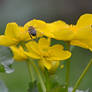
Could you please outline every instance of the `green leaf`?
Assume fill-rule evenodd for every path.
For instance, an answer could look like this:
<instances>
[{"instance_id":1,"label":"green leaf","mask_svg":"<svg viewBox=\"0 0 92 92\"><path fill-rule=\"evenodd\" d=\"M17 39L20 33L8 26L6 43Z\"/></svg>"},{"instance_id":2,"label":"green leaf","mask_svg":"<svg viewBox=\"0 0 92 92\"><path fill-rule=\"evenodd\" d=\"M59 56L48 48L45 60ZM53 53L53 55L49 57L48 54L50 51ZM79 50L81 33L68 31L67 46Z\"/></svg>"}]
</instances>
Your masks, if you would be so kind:
<instances>
[{"instance_id":1,"label":"green leaf","mask_svg":"<svg viewBox=\"0 0 92 92\"><path fill-rule=\"evenodd\" d=\"M4 66L1 64L0 65L0 72L5 72Z\"/></svg>"}]
</instances>

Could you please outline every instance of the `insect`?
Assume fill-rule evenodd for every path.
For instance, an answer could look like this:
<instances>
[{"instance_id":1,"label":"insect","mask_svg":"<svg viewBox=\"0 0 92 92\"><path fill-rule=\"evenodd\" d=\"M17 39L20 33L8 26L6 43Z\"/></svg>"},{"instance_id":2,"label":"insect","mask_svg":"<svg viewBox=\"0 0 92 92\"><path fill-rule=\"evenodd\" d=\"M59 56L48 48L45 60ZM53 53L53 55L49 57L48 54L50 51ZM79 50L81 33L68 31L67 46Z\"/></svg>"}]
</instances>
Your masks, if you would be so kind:
<instances>
[{"instance_id":1,"label":"insect","mask_svg":"<svg viewBox=\"0 0 92 92\"><path fill-rule=\"evenodd\" d=\"M36 36L37 35L36 31L34 27L30 26L28 29L28 32L31 38L33 37L31 36Z\"/></svg>"}]
</instances>

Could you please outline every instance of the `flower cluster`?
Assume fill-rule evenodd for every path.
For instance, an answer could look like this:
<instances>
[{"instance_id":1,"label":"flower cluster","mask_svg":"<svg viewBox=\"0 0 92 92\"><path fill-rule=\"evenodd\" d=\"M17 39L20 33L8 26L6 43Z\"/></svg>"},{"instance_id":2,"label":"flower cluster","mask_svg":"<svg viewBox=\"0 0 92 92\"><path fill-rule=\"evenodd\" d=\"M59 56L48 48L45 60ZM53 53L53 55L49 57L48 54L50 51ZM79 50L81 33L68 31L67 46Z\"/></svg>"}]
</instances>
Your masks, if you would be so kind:
<instances>
[{"instance_id":1,"label":"flower cluster","mask_svg":"<svg viewBox=\"0 0 92 92\"><path fill-rule=\"evenodd\" d=\"M61 60L65 60L71 57L71 52L67 50L64 50L64 49L63 45L59 44L54 44L56 45L51 46L51 38L58 40L62 40L66 42L69 42L71 46L72 45L82 47L87 49L92 50L92 14L83 14L78 20L76 24L77 25L70 25L65 23L64 21L60 20L51 23L47 23L41 20L37 20L35 19L31 20L24 25L25 26L20 26L14 22L10 23L8 23L6 27L5 33L4 35L0 35L0 45L5 46L6 46L10 47L14 55L14 57L13 57L16 61L20 61L30 59L28 58L35 59L39 60L39 65L43 68L47 68L48 70L55 69L59 66ZM32 39L36 39L39 38L38 42Z\"/></svg>"}]
</instances>

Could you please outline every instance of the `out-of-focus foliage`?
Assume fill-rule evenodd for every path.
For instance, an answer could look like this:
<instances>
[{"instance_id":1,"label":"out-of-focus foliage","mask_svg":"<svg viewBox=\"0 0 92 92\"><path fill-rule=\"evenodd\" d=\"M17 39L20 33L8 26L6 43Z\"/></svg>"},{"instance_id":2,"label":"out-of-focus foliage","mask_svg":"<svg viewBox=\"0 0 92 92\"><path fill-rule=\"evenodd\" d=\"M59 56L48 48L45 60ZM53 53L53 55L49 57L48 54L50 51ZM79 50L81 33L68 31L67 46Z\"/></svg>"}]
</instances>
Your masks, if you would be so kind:
<instances>
[{"instance_id":1,"label":"out-of-focus foliage","mask_svg":"<svg viewBox=\"0 0 92 92\"><path fill-rule=\"evenodd\" d=\"M3 81L0 80L0 92L8 92L8 89L3 82Z\"/></svg>"},{"instance_id":2,"label":"out-of-focus foliage","mask_svg":"<svg viewBox=\"0 0 92 92\"><path fill-rule=\"evenodd\" d=\"M28 88L29 79L29 75L28 73L26 64L22 62L23 63L19 62L14 62L13 67L15 70L16 71L12 73L7 75L7 74L0 73L0 79L4 80L4 81L7 86L9 90L9 92L26 92L26 91ZM75 47L71 49L73 50L72 51L73 55L71 61L71 77L70 86L74 86L73 85L76 81L77 79L80 75L83 70L88 62L92 56L92 53L91 52L81 48ZM91 77L92 75L91 70L92 72L92 67L91 67L88 72L84 79L83 80L79 87L79 89L83 89L85 90L89 88L91 91L92 89L92 82ZM55 76L54 74L55 78L55 79L58 83L63 84L65 79L64 78L65 72L65 68L62 70L59 69L56 74Z\"/></svg>"}]
</instances>

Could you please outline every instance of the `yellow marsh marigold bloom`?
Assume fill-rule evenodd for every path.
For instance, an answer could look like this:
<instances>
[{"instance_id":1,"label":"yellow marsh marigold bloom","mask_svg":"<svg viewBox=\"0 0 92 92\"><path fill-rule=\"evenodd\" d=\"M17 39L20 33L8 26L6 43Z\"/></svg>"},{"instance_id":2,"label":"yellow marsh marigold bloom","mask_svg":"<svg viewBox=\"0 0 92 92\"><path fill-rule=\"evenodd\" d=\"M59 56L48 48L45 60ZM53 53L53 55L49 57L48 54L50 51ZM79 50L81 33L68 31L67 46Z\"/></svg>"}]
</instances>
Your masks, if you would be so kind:
<instances>
[{"instance_id":1,"label":"yellow marsh marigold bloom","mask_svg":"<svg viewBox=\"0 0 92 92\"><path fill-rule=\"evenodd\" d=\"M35 20L37 19L32 20L27 23L26 23L24 27L27 26L33 26L36 30L37 31L43 34L48 37L57 39L58 40L71 41L71 44L74 45L78 46L92 50L92 39L91 41L92 37L92 14L85 14L81 16L76 24L77 25L69 25L64 22L60 20L55 22L49 23L47 23L41 20Z\"/></svg>"},{"instance_id":2,"label":"yellow marsh marigold bloom","mask_svg":"<svg viewBox=\"0 0 92 92\"><path fill-rule=\"evenodd\" d=\"M72 45L78 46L92 50L92 14L85 14L81 16L80 17L76 25L75 37L74 38L71 42Z\"/></svg>"},{"instance_id":3,"label":"yellow marsh marigold bloom","mask_svg":"<svg viewBox=\"0 0 92 92\"><path fill-rule=\"evenodd\" d=\"M59 44L58 44L51 46L50 45L50 39L42 38L41 37L38 43L34 41L28 42L26 45L26 47L28 51L24 53L29 57L30 57L34 59L38 59L41 66L45 67L49 70L53 68L54 69L58 67L59 63L60 60L64 60L69 58L70 56L71 58L71 53L69 51L65 51L63 46Z\"/></svg>"},{"instance_id":4,"label":"yellow marsh marigold bloom","mask_svg":"<svg viewBox=\"0 0 92 92\"><path fill-rule=\"evenodd\" d=\"M19 26L14 22L10 23L8 23L6 27L5 34L4 35L0 35L0 45L7 46L15 45L22 41L26 41L30 39L30 37L28 33L24 28L25 27L21 27Z\"/></svg>"},{"instance_id":5,"label":"yellow marsh marigold bloom","mask_svg":"<svg viewBox=\"0 0 92 92\"><path fill-rule=\"evenodd\" d=\"M13 58L17 61L22 61L27 59L27 57L24 53L24 48L23 50L22 46L17 47L15 46L11 46L10 49L12 50L13 54Z\"/></svg>"},{"instance_id":6,"label":"yellow marsh marigold bloom","mask_svg":"<svg viewBox=\"0 0 92 92\"><path fill-rule=\"evenodd\" d=\"M73 38L74 34L74 33L70 28L70 26L63 21L61 21L61 20L50 23L47 23L41 20L37 20L36 19L32 20L26 23L24 26L25 27L33 26L37 32L39 32L48 37L57 39L58 40L71 40Z\"/></svg>"}]
</instances>

